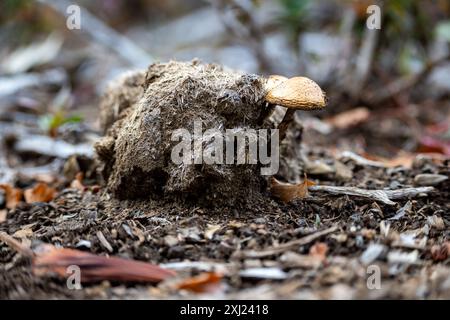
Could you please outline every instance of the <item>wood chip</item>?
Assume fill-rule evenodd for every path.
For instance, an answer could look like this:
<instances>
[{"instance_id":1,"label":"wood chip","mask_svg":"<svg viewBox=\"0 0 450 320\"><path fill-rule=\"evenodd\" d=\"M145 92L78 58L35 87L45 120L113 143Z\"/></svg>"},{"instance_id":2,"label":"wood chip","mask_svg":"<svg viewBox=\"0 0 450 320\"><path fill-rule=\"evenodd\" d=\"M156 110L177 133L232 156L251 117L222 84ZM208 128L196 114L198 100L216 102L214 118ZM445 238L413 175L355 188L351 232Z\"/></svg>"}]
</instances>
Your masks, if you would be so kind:
<instances>
[{"instance_id":1,"label":"wood chip","mask_svg":"<svg viewBox=\"0 0 450 320\"><path fill-rule=\"evenodd\" d=\"M240 276L244 278L260 279L277 280L283 280L287 278L288 274L279 268L275 267L271 267L273 268L253 268L242 270L239 273Z\"/></svg>"},{"instance_id":2,"label":"wood chip","mask_svg":"<svg viewBox=\"0 0 450 320\"><path fill-rule=\"evenodd\" d=\"M400 219L407 214L411 213L412 207L412 202L410 201L408 201L403 207L398 210L394 216L388 219L389 220L398 220Z\"/></svg>"},{"instance_id":3,"label":"wood chip","mask_svg":"<svg viewBox=\"0 0 450 320\"><path fill-rule=\"evenodd\" d=\"M440 217L435 215L431 216L428 216L427 218L427 222L429 225L437 230L444 230L445 228L445 224L444 220Z\"/></svg>"},{"instance_id":4,"label":"wood chip","mask_svg":"<svg viewBox=\"0 0 450 320\"><path fill-rule=\"evenodd\" d=\"M213 239L214 234L222 228L222 226L220 225L208 225L208 227L204 234L205 238L209 240Z\"/></svg>"},{"instance_id":5,"label":"wood chip","mask_svg":"<svg viewBox=\"0 0 450 320\"><path fill-rule=\"evenodd\" d=\"M5 209L1 210L0 211L0 224L6 221L7 217L7 210Z\"/></svg>"},{"instance_id":6,"label":"wood chip","mask_svg":"<svg viewBox=\"0 0 450 320\"><path fill-rule=\"evenodd\" d=\"M13 235L13 237L24 239L22 238L28 238L32 236L33 234L33 232L31 228L23 228L23 229L16 231Z\"/></svg>"},{"instance_id":7,"label":"wood chip","mask_svg":"<svg viewBox=\"0 0 450 320\"><path fill-rule=\"evenodd\" d=\"M97 231L96 235L103 247L109 251L111 254L113 251L113 249L111 245L107 240L101 231Z\"/></svg>"},{"instance_id":8,"label":"wood chip","mask_svg":"<svg viewBox=\"0 0 450 320\"><path fill-rule=\"evenodd\" d=\"M386 249L387 248L383 245L374 243L371 243L362 254L360 258L361 263L365 265L369 265L381 256L381 255Z\"/></svg>"},{"instance_id":9,"label":"wood chip","mask_svg":"<svg viewBox=\"0 0 450 320\"><path fill-rule=\"evenodd\" d=\"M313 269L317 268L322 264L321 260L314 256L308 255L303 255L296 253L292 251L287 251L279 259L283 266L287 268L298 268Z\"/></svg>"},{"instance_id":10,"label":"wood chip","mask_svg":"<svg viewBox=\"0 0 450 320\"><path fill-rule=\"evenodd\" d=\"M437 174L419 174L414 177L414 183L419 186L434 186L446 180L448 180L448 176Z\"/></svg>"}]
</instances>

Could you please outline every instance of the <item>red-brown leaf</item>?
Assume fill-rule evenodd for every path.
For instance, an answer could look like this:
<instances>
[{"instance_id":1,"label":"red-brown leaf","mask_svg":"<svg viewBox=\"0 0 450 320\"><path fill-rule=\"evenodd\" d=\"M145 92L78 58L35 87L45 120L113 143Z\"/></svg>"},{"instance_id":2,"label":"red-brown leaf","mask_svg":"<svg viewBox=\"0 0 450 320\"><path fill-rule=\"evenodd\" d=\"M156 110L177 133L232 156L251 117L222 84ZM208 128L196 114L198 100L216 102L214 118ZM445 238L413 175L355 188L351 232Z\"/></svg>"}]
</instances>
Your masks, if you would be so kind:
<instances>
[{"instance_id":1,"label":"red-brown leaf","mask_svg":"<svg viewBox=\"0 0 450 320\"><path fill-rule=\"evenodd\" d=\"M5 193L6 201L6 207L9 209L13 209L19 204L22 199L23 193L21 189L15 188L10 185L6 184L0 184L0 189L3 189Z\"/></svg>"},{"instance_id":2,"label":"red-brown leaf","mask_svg":"<svg viewBox=\"0 0 450 320\"><path fill-rule=\"evenodd\" d=\"M25 190L24 195L26 203L43 202L49 202L54 199L54 198L56 194L57 193L55 189L50 187L45 183L39 182L41 183L38 183L33 187Z\"/></svg>"},{"instance_id":3,"label":"red-brown leaf","mask_svg":"<svg viewBox=\"0 0 450 320\"><path fill-rule=\"evenodd\" d=\"M217 288L223 276L220 274L213 272L207 272L191 278L185 280L177 285L177 288L180 289L192 291L198 293L210 292Z\"/></svg>"},{"instance_id":4,"label":"red-brown leaf","mask_svg":"<svg viewBox=\"0 0 450 320\"><path fill-rule=\"evenodd\" d=\"M297 184L293 184L283 183L272 177L270 187L271 194L280 199L284 202L287 203L296 199L305 199L308 195L308 187L314 185L315 183L307 179L306 174L303 182Z\"/></svg>"},{"instance_id":5,"label":"red-brown leaf","mask_svg":"<svg viewBox=\"0 0 450 320\"><path fill-rule=\"evenodd\" d=\"M328 119L327 122L339 129L346 129L360 124L367 121L370 116L370 112L367 108L359 107L360 108L355 108L341 113L334 116Z\"/></svg>"},{"instance_id":6,"label":"red-brown leaf","mask_svg":"<svg viewBox=\"0 0 450 320\"><path fill-rule=\"evenodd\" d=\"M433 260L438 262L440 261L444 261L449 257L450 253L450 242L446 242L440 245L436 245L432 246L430 251Z\"/></svg>"},{"instance_id":7,"label":"red-brown leaf","mask_svg":"<svg viewBox=\"0 0 450 320\"><path fill-rule=\"evenodd\" d=\"M314 257L323 262L324 261L326 260L328 249L328 245L325 243L320 242L316 243L311 247L309 252L310 256Z\"/></svg>"},{"instance_id":8,"label":"red-brown leaf","mask_svg":"<svg viewBox=\"0 0 450 320\"><path fill-rule=\"evenodd\" d=\"M33 273L39 276L52 274L56 274L62 277L69 277L66 271L68 266L75 265L79 267L81 271L81 282L93 282L105 280L132 282L145 282L156 283L175 275L174 271L167 270L155 265L139 261L125 259L114 257L108 257L100 256L74 249L61 248L57 248L51 245L43 245L36 251L36 255L33 261Z\"/></svg>"}]
</instances>

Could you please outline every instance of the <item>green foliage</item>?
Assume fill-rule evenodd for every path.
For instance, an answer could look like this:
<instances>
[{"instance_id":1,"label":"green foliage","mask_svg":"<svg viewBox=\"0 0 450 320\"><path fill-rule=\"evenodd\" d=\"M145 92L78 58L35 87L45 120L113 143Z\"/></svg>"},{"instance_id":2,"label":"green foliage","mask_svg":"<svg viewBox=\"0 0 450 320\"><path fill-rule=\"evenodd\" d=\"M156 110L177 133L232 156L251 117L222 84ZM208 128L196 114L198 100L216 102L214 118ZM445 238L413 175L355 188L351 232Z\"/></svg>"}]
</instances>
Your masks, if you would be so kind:
<instances>
[{"instance_id":1,"label":"green foliage","mask_svg":"<svg viewBox=\"0 0 450 320\"><path fill-rule=\"evenodd\" d=\"M14 16L22 11L27 9L32 5L32 1L30 0L2 0L0 3L0 20L8 19Z\"/></svg>"},{"instance_id":2,"label":"green foliage","mask_svg":"<svg viewBox=\"0 0 450 320\"><path fill-rule=\"evenodd\" d=\"M385 15L383 24L387 34L387 38L395 40L401 40L410 37L419 41L425 44L432 36L432 31L433 21L424 12L422 7L423 3L407 0L392 0L390 1L386 1L384 11Z\"/></svg>"},{"instance_id":3,"label":"green foliage","mask_svg":"<svg viewBox=\"0 0 450 320\"><path fill-rule=\"evenodd\" d=\"M286 27L291 34L295 36L305 28L306 23L308 16L308 10L311 4L311 0L277 0L279 1L283 11L282 15L279 17L280 23Z\"/></svg>"},{"instance_id":4,"label":"green foliage","mask_svg":"<svg viewBox=\"0 0 450 320\"><path fill-rule=\"evenodd\" d=\"M52 136L57 136L57 130L62 126L66 124L73 123L79 123L83 121L83 117L79 115L72 115L68 116L64 110L61 108L55 112L51 114L47 114L43 116L39 119L39 124L40 128Z\"/></svg>"}]
</instances>

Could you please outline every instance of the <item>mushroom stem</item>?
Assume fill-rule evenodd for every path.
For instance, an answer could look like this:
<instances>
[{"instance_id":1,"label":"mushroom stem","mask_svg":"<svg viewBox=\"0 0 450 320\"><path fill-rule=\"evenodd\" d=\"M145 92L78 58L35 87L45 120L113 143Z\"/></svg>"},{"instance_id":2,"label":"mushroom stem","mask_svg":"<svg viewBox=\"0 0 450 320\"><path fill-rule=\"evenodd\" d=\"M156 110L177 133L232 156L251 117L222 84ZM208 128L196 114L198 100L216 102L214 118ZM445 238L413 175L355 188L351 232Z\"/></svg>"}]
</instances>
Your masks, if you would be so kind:
<instances>
[{"instance_id":1,"label":"mushroom stem","mask_svg":"<svg viewBox=\"0 0 450 320\"><path fill-rule=\"evenodd\" d=\"M293 122L296 110L294 109L287 109L287 110L282 120L278 126L279 134L279 141L281 142L285 139L289 125Z\"/></svg>"},{"instance_id":2,"label":"mushroom stem","mask_svg":"<svg viewBox=\"0 0 450 320\"><path fill-rule=\"evenodd\" d=\"M267 103L267 105L261 113L260 118L259 116L258 123L259 125L263 125L271 116L275 110L276 106L276 105L269 103Z\"/></svg>"}]
</instances>

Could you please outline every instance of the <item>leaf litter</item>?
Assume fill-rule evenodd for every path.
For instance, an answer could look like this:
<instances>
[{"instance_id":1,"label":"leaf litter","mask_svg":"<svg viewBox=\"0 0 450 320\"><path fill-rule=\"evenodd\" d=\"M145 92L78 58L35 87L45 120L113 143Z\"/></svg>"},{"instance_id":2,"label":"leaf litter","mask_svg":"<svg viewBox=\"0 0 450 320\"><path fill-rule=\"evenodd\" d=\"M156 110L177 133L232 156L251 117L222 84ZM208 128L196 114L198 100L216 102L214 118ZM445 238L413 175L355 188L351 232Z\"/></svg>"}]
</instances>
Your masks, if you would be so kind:
<instances>
[{"instance_id":1,"label":"leaf litter","mask_svg":"<svg viewBox=\"0 0 450 320\"><path fill-rule=\"evenodd\" d=\"M295 143L296 123L287 135L286 149L300 146L310 162L306 167L296 150L284 150L280 173L271 192L271 181L267 182L268 188L248 206L223 205L215 208L196 204L181 205L175 201L156 199L116 200L104 188L104 180L78 161L66 178L57 177L41 191L35 191L38 181L19 175L9 184L0 187L0 230L18 238L16 245L25 252L34 243L52 243L44 264L38 264L44 276L33 275L31 266L15 256L16 250L0 244L0 296L11 298L47 297L56 298L115 298L119 297L160 298L195 297L195 290L182 290L165 285L177 278L188 283L197 277L206 284L215 277L205 276L204 271L222 274L219 288L210 297L243 298L266 297L277 298L310 297L316 298L346 296L357 298L371 298L375 294L366 288L366 265L375 263L382 269L382 283L387 289L377 293L379 298L423 298L422 289L396 290L412 282L422 281L428 290L426 297L448 298L446 281L433 281L450 277L448 254L449 198L449 161L435 154L417 155L411 152L399 155L392 160L355 149L339 152L333 138L358 140L361 127L373 123L372 114L366 119L365 110L348 121L338 122L342 129L332 136L306 130L303 143ZM97 283L108 278L90 274L98 282L86 283L79 293L72 292L47 274L62 274L59 263L85 258L90 261L100 261L101 270L108 270L111 283ZM152 263L166 269L177 271L177 275L163 280L149 290L148 286L137 283L122 290L121 283L131 275L120 273L108 255ZM89 158L93 153L86 148L65 148L64 154L55 154L48 137L42 140L47 147L43 150L23 141L27 135L19 136L19 140L7 155L18 163L24 160L45 164L49 157L72 158L74 150L81 150ZM294 175L285 175L287 164L298 169ZM34 196L34 201L24 201L23 190ZM240 185L239 192L245 196L247 185ZM56 194L43 190L54 187ZM309 178L301 179L305 171ZM400 218L388 220L400 213Z\"/></svg>"}]
</instances>

